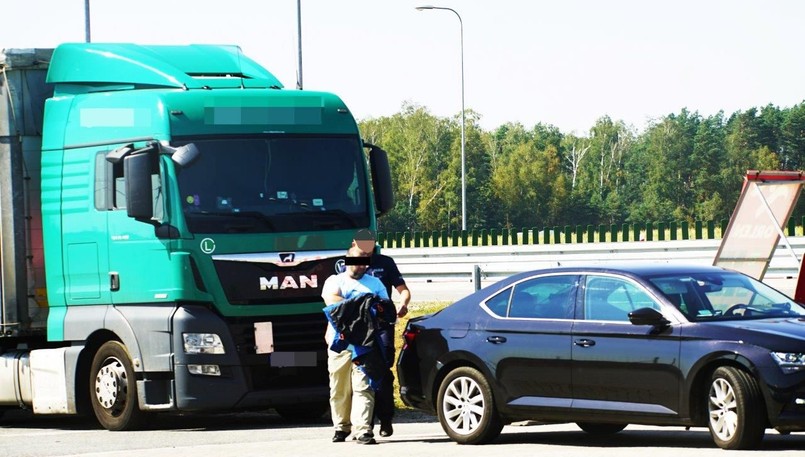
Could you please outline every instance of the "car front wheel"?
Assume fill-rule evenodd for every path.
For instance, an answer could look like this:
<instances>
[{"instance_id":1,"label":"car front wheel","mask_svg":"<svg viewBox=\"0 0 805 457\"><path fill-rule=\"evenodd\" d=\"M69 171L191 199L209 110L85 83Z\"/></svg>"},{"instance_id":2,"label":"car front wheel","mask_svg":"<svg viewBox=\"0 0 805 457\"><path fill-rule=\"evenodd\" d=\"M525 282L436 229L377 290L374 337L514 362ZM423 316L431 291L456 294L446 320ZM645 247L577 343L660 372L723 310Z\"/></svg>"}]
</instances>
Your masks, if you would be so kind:
<instances>
[{"instance_id":1,"label":"car front wheel","mask_svg":"<svg viewBox=\"0 0 805 457\"><path fill-rule=\"evenodd\" d=\"M721 449L754 449L762 440L765 430L765 415L760 390L756 381L752 376L745 372L732 367L720 367L714 371L711 379L707 402L709 417L708 426L714 441Z\"/></svg>"},{"instance_id":2,"label":"car front wheel","mask_svg":"<svg viewBox=\"0 0 805 457\"><path fill-rule=\"evenodd\" d=\"M492 391L488 382L481 372L471 367L461 367L450 372L440 385L437 402L439 419L442 427L451 439L460 444L481 444L494 440L501 432L503 425L495 406Z\"/></svg>"}]
</instances>

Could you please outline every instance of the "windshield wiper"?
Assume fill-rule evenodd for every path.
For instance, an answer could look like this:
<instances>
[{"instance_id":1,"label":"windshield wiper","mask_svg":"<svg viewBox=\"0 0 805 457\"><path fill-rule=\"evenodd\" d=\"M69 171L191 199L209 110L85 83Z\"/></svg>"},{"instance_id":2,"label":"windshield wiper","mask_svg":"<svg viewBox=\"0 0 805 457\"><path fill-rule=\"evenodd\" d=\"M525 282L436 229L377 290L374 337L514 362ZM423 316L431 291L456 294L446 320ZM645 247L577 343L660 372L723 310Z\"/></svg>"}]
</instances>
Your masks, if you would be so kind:
<instances>
[{"instance_id":1,"label":"windshield wiper","mask_svg":"<svg viewBox=\"0 0 805 457\"><path fill-rule=\"evenodd\" d=\"M274 198L265 200L260 204L276 206L284 206L287 208L300 208L305 210L305 212L309 212L318 211L320 207L313 206L303 201L297 201L289 199L272 199Z\"/></svg>"}]
</instances>

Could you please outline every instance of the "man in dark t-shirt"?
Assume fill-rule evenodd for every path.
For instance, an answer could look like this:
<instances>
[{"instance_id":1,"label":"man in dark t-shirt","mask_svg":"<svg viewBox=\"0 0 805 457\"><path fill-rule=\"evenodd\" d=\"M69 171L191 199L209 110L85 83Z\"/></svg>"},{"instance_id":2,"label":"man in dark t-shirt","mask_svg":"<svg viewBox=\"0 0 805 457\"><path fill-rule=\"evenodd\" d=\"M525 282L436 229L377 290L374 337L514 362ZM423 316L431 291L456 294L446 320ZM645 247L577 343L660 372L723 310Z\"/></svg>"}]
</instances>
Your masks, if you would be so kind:
<instances>
[{"instance_id":1,"label":"man in dark t-shirt","mask_svg":"<svg viewBox=\"0 0 805 457\"><path fill-rule=\"evenodd\" d=\"M366 274L377 277L384 285L390 298L392 297L392 288L396 289L399 295L400 304L397 308L397 317L404 317L408 311L408 305L411 299L410 292L394 260L390 257L378 253L373 232L363 229L356 233L353 244L359 246L363 249L371 244L374 250ZM380 330L379 335L384 351L385 358L389 367L388 373L384 376L380 387L375 394L375 402L374 417L380 421L380 436L387 437L393 434L392 420L394 413L394 404L393 385L394 379L392 369L395 362L394 327L393 323L386 328Z\"/></svg>"},{"instance_id":2,"label":"man in dark t-shirt","mask_svg":"<svg viewBox=\"0 0 805 457\"><path fill-rule=\"evenodd\" d=\"M394 377L392 369L395 363L394 328L393 323L388 328L381 330L379 335L385 352L385 357L390 369L382 381L380 389L376 390L374 416L380 421L380 436L387 437L393 434L392 420L394 413L394 402L393 387ZM411 296L406 284L395 262L391 257L373 252L367 274L377 277L385 286L390 298L392 287L399 293L402 304L398 308L397 317L404 317L407 313Z\"/></svg>"},{"instance_id":3,"label":"man in dark t-shirt","mask_svg":"<svg viewBox=\"0 0 805 457\"><path fill-rule=\"evenodd\" d=\"M371 257L370 265L366 273L379 278L386 288L390 298L392 295L392 288L396 289L400 295L402 303L398 310L398 317L403 317L407 312L407 307L410 300L410 293L402 276L394 260L390 257L379 253L375 250Z\"/></svg>"}]
</instances>

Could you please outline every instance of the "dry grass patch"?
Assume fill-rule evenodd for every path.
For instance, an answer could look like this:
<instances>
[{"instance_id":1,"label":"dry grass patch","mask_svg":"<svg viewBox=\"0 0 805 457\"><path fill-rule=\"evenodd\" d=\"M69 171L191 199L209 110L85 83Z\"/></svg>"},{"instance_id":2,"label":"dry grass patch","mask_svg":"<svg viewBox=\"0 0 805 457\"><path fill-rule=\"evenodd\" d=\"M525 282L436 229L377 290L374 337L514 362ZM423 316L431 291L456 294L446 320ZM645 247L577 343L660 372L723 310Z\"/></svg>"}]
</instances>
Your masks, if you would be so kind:
<instances>
[{"instance_id":1,"label":"dry grass patch","mask_svg":"<svg viewBox=\"0 0 805 457\"><path fill-rule=\"evenodd\" d=\"M405 317L399 318L395 327L395 342L396 354L398 357L403 344L403 339L402 334L408 322L411 318L428 314L438 311L450 304L450 302L422 302L420 303L413 303L409 304L409 312ZM397 377L396 370L394 370L395 380L394 379L395 406L399 409L411 409L404 405L399 397L399 385Z\"/></svg>"}]
</instances>

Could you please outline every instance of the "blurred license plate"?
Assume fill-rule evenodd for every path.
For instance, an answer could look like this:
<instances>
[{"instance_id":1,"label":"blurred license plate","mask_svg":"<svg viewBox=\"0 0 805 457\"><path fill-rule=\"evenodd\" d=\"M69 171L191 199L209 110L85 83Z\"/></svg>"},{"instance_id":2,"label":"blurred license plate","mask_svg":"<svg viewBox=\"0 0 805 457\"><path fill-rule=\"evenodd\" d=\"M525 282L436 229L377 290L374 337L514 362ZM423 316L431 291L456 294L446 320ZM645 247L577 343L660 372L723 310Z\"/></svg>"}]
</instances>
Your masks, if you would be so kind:
<instances>
[{"instance_id":1,"label":"blurred license plate","mask_svg":"<svg viewBox=\"0 0 805 457\"><path fill-rule=\"evenodd\" d=\"M317 365L316 360L316 352L273 352L270 357L270 365L273 367L314 367Z\"/></svg>"}]
</instances>

